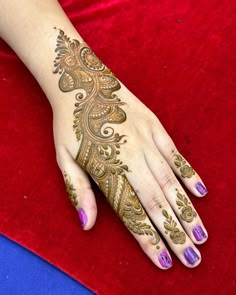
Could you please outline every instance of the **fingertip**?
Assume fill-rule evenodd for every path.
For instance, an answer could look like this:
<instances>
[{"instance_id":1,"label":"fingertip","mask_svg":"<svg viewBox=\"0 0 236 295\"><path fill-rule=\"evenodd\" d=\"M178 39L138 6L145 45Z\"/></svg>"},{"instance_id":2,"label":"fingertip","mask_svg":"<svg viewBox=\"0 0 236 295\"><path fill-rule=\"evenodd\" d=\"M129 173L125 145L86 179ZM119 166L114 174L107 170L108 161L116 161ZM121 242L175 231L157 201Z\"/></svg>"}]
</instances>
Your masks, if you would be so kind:
<instances>
[{"instance_id":1,"label":"fingertip","mask_svg":"<svg viewBox=\"0 0 236 295\"><path fill-rule=\"evenodd\" d=\"M87 214L86 213L84 209L82 208L78 208L77 212L78 214L79 219L81 227L83 228L81 229L85 229L88 222Z\"/></svg>"},{"instance_id":2,"label":"fingertip","mask_svg":"<svg viewBox=\"0 0 236 295\"><path fill-rule=\"evenodd\" d=\"M168 250L165 249L161 251L160 252L158 255L158 267L163 270L167 270L171 268L173 265L172 259L170 254Z\"/></svg>"},{"instance_id":3,"label":"fingertip","mask_svg":"<svg viewBox=\"0 0 236 295\"><path fill-rule=\"evenodd\" d=\"M208 190L206 186L200 178L199 176L195 176L194 178L190 179L184 179L183 181L185 185L194 196L198 198L204 198L208 194Z\"/></svg>"},{"instance_id":4,"label":"fingertip","mask_svg":"<svg viewBox=\"0 0 236 295\"><path fill-rule=\"evenodd\" d=\"M199 251L196 247L188 246L190 247L185 248L183 253L184 259L184 264L189 268L194 268L198 266L201 262L202 258L201 259L201 255Z\"/></svg>"},{"instance_id":5,"label":"fingertip","mask_svg":"<svg viewBox=\"0 0 236 295\"><path fill-rule=\"evenodd\" d=\"M90 188L85 190L83 195L79 198L79 207L77 208L78 216L82 229L86 231L92 229L96 221L97 213L97 208L95 198L93 191Z\"/></svg>"},{"instance_id":6,"label":"fingertip","mask_svg":"<svg viewBox=\"0 0 236 295\"><path fill-rule=\"evenodd\" d=\"M204 224L198 224L194 226L192 230L192 239L194 242L194 244L200 245L205 243L208 239L208 233L203 225Z\"/></svg>"},{"instance_id":7,"label":"fingertip","mask_svg":"<svg viewBox=\"0 0 236 295\"><path fill-rule=\"evenodd\" d=\"M206 187L203 183L202 181L197 181L194 186L195 191L195 195L198 197L202 197L207 196L205 195L209 192L208 191Z\"/></svg>"}]
</instances>

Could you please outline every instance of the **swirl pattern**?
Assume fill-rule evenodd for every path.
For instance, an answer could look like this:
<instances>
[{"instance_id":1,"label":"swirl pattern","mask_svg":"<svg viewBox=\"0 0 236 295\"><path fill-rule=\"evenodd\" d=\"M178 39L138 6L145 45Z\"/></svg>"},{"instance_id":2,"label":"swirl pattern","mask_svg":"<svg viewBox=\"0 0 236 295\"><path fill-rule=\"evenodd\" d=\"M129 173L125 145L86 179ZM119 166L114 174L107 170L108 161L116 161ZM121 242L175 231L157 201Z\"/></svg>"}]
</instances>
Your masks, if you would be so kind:
<instances>
[{"instance_id":1,"label":"swirl pattern","mask_svg":"<svg viewBox=\"0 0 236 295\"><path fill-rule=\"evenodd\" d=\"M90 175L93 178L105 195L110 204L131 232L141 235L153 236L153 244L158 250L160 238L157 232L153 226L146 223L147 215L133 189L127 179L126 174L129 170L127 166L118 158L121 146L126 143L125 135L118 134L111 125L123 123L126 119L126 114L121 107L125 105L114 92L121 88L120 83L111 72L90 49L85 43L81 43L77 40L72 40L67 37L61 29L57 38L57 43L56 50L57 56L54 63L54 73L60 73L59 86L62 92L67 92L75 90L80 91L75 96L76 100L75 104L73 128L75 132L77 140L80 141L80 147L77 155L76 160Z\"/></svg>"}]
</instances>

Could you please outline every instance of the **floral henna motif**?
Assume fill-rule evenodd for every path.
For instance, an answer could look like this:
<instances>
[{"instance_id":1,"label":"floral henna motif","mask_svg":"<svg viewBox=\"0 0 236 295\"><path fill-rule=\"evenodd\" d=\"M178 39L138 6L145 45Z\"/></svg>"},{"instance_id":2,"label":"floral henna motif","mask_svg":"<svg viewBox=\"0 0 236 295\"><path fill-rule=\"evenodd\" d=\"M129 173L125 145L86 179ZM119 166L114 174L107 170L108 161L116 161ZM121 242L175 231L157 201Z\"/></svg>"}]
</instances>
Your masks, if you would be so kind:
<instances>
[{"instance_id":1,"label":"floral henna motif","mask_svg":"<svg viewBox=\"0 0 236 295\"><path fill-rule=\"evenodd\" d=\"M125 173L129 171L127 166L118 157L122 145L126 143L125 135L120 135L114 131L110 124L122 124L126 119L126 114L121 106L125 105L114 92L121 88L120 83L107 67L103 64L85 43L81 43L77 40L72 40L67 37L61 29L57 38L57 46L55 52L57 52L57 56L54 63L55 68L54 73L62 74L59 80L59 87L63 92L67 92L79 89L75 97L76 101L75 104L73 128L75 132L77 140L80 141L80 147L77 155L76 160L90 175L98 185L105 195L107 199L129 230L136 234L153 236L153 243L158 250L160 238L154 227L145 223L147 216L133 189L129 183Z\"/></svg>"},{"instance_id":2,"label":"floral henna motif","mask_svg":"<svg viewBox=\"0 0 236 295\"><path fill-rule=\"evenodd\" d=\"M64 174L65 180L66 190L68 194L70 200L74 207L77 207L78 203L76 193L75 194L75 189L72 183L71 184L71 180L69 176L65 173Z\"/></svg>"},{"instance_id":3,"label":"floral henna motif","mask_svg":"<svg viewBox=\"0 0 236 295\"><path fill-rule=\"evenodd\" d=\"M176 204L178 205L181 210L180 218L185 221L189 223L193 221L193 220L197 215L197 214L193 209L191 206L191 202L188 200L186 196L182 194L176 189L177 193L177 197Z\"/></svg>"},{"instance_id":4,"label":"floral henna motif","mask_svg":"<svg viewBox=\"0 0 236 295\"><path fill-rule=\"evenodd\" d=\"M182 156L177 154L176 156L175 154L175 160L174 162L176 167L179 168L180 168L181 176L184 178L191 178L195 173L192 167L188 165L187 164L186 160L184 160Z\"/></svg>"},{"instance_id":5,"label":"floral henna motif","mask_svg":"<svg viewBox=\"0 0 236 295\"><path fill-rule=\"evenodd\" d=\"M172 216L170 216L166 210L163 210L162 213L166 220L164 223L164 227L166 230L165 234L166 233L167 235L169 231L170 233L170 237L173 242L173 243L178 244L184 244L186 240L186 236L185 233L180 231L177 227L177 223L173 220Z\"/></svg>"}]
</instances>

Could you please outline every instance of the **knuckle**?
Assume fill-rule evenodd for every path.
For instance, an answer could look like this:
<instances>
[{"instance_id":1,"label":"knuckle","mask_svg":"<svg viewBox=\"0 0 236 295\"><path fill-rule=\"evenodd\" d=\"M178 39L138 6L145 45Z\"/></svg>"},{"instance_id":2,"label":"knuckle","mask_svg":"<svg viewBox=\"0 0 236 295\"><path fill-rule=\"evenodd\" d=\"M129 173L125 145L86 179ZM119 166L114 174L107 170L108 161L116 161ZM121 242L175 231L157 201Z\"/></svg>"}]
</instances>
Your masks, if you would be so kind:
<instances>
[{"instance_id":1,"label":"knuckle","mask_svg":"<svg viewBox=\"0 0 236 295\"><path fill-rule=\"evenodd\" d=\"M174 161L176 157L177 154L181 155L180 154L175 146L174 145L170 147L172 148L169 149L169 153L168 157L170 161Z\"/></svg>"},{"instance_id":2,"label":"knuckle","mask_svg":"<svg viewBox=\"0 0 236 295\"><path fill-rule=\"evenodd\" d=\"M139 242L138 240L139 244L145 253L147 253L147 254L153 251L153 244L154 238L150 236L139 240Z\"/></svg>"},{"instance_id":3,"label":"knuckle","mask_svg":"<svg viewBox=\"0 0 236 295\"><path fill-rule=\"evenodd\" d=\"M155 126L159 126L160 122L159 120L154 113L151 112L149 119L150 119L150 123Z\"/></svg>"},{"instance_id":4,"label":"knuckle","mask_svg":"<svg viewBox=\"0 0 236 295\"><path fill-rule=\"evenodd\" d=\"M172 162L175 156L178 152L176 147L174 143L170 137L166 140L166 144L165 142L163 149L165 152L168 163L169 161Z\"/></svg>"},{"instance_id":5,"label":"knuckle","mask_svg":"<svg viewBox=\"0 0 236 295\"><path fill-rule=\"evenodd\" d=\"M57 145L55 146L56 154L56 161L60 169L63 170L63 165L65 154L65 147L62 145Z\"/></svg>"},{"instance_id":6,"label":"knuckle","mask_svg":"<svg viewBox=\"0 0 236 295\"><path fill-rule=\"evenodd\" d=\"M161 182L161 189L169 189L173 187L175 184L176 186L176 179L173 173L172 172L168 172L164 174L163 175L160 182Z\"/></svg>"},{"instance_id":7,"label":"knuckle","mask_svg":"<svg viewBox=\"0 0 236 295\"><path fill-rule=\"evenodd\" d=\"M150 199L148 203L147 204L147 210L150 212L155 212L161 208L166 207L166 201L164 197L163 196L153 195Z\"/></svg>"},{"instance_id":8,"label":"knuckle","mask_svg":"<svg viewBox=\"0 0 236 295\"><path fill-rule=\"evenodd\" d=\"M165 140L163 141L162 148L163 153L166 155L167 162L172 161L172 160L178 152L178 151L171 137L167 134L166 136L165 134Z\"/></svg>"}]
</instances>

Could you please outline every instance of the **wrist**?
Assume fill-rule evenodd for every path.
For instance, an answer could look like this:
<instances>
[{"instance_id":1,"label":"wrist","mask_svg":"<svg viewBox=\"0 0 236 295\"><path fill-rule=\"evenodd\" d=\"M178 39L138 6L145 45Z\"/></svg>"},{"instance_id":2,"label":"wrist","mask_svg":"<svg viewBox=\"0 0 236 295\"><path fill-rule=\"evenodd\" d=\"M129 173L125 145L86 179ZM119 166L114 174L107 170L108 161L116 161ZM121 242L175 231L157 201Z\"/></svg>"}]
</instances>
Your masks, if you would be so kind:
<instances>
[{"instance_id":1,"label":"wrist","mask_svg":"<svg viewBox=\"0 0 236 295\"><path fill-rule=\"evenodd\" d=\"M43 1L25 0L23 5L21 1L15 0L11 0L11 4L7 5L5 1L1 1L0 35L12 48L20 58L33 75L40 85L48 98L51 104L56 104L53 100L55 96L60 94L58 87L58 80L53 73L53 63L55 56L56 41L59 30L54 28L60 27L66 31L75 39L83 41L81 37L75 29L65 14L58 2L54 0ZM21 12L15 19L10 10L13 9Z\"/></svg>"}]
</instances>

